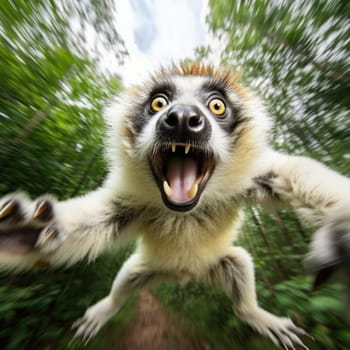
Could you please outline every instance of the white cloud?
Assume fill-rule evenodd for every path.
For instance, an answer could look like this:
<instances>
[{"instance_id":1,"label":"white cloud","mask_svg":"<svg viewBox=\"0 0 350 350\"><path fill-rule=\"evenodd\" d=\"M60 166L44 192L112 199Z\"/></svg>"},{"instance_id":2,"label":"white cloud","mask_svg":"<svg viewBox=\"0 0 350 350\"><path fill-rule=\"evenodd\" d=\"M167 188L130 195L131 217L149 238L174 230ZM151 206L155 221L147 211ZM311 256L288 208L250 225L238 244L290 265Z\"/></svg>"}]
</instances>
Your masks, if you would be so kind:
<instances>
[{"instance_id":1,"label":"white cloud","mask_svg":"<svg viewBox=\"0 0 350 350\"><path fill-rule=\"evenodd\" d=\"M117 23L119 31L125 42L130 55L126 60L125 64L118 71L126 85L138 82L144 78L156 66L188 57L193 57L194 49L199 46L205 44L206 34L205 22L204 18L207 4L207 0L193 0L195 1L181 0L174 1L168 0L133 0L133 6L131 6L131 2L127 0L117 0L116 4L117 8ZM143 50L142 52L136 43L135 36L135 30L138 30L138 40L142 39L151 41L140 45ZM142 34L142 27L145 31L144 36ZM144 27L148 25L153 28ZM141 2L140 6L136 6Z\"/></svg>"}]
</instances>

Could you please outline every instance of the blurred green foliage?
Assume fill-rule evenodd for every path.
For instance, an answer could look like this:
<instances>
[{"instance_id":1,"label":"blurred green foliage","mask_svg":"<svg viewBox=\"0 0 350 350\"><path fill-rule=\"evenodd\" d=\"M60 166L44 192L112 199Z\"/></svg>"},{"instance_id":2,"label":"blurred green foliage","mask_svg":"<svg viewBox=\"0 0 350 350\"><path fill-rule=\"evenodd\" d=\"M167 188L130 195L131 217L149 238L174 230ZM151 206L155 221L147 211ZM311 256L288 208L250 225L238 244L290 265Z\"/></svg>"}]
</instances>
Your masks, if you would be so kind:
<instances>
[{"instance_id":1,"label":"blurred green foliage","mask_svg":"<svg viewBox=\"0 0 350 350\"><path fill-rule=\"evenodd\" d=\"M66 270L45 270L9 276L4 274L0 276L0 314L2 326L0 332L0 345L2 349L14 350L23 349L66 349L73 336L71 329L72 322L83 314L86 308L100 299L108 293L116 272L130 252L126 250L118 253L110 253L100 257L94 264L88 265L84 262ZM75 349L84 348L80 342L74 342L70 348ZM123 324L122 316L128 320L122 312L115 324Z\"/></svg>"},{"instance_id":2,"label":"blurred green foliage","mask_svg":"<svg viewBox=\"0 0 350 350\"><path fill-rule=\"evenodd\" d=\"M279 149L295 153L301 153L315 157L348 175L350 171L350 139L349 135L350 125L349 111L350 101L350 51L349 38L350 2L346 0L318 0L301 3L297 1L289 0L272 1L264 0L241 1L213 0L210 4L211 10L208 16L208 21L217 41L221 43L221 54L222 62L243 72L244 78L251 86L255 87L264 98L275 119L274 142Z\"/></svg>"},{"instance_id":3,"label":"blurred green foliage","mask_svg":"<svg viewBox=\"0 0 350 350\"><path fill-rule=\"evenodd\" d=\"M102 27L113 27L113 23L108 5L114 6L112 1L84 2L51 2L35 0L27 1L1 1L0 8L0 72L1 76L0 93L0 150L0 165L1 171L0 194L22 187L35 196L47 191L61 197L75 195L100 183L103 175L104 164L101 156L103 131L102 108L106 102L119 88L119 80L99 71L95 61L82 45L78 45L76 37L81 32L72 33L70 28L73 20L77 18L87 25L93 13ZM102 7L106 13L101 15ZM116 41L120 37L113 37ZM86 18L80 13L85 13Z\"/></svg>"},{"instance_id":4,"label":"blurred green foliage","mask_svg":"<svg viewBox=\"0 0 350 350\"><path fill-rule=\"evenodd\" d=\"M113 48L121 60L126 51L114 25L113 0L62 1L14 0L0 3L0 195L20 188L35 196L48 192L60 198L75 196L96 187L102 182L106 169L102 156L103 142L102 109L108 99L120 89L119 79L99 70L96 64L106 48ZM277 148L287 152L312 156L345 174L350 173L350 117L349 35L350 3L346 0L298 2L290 0L272 1L262 0L242 1L210 0L210 12L207 19L216 41L209 47L198 49L198 55L204 57L220 53L222 62L244 72L244 79L264 97L275 121L273 142ZM330 349L344 350L350 348L350 330L344 319L340 284L333 283L316 292L310 292L311 280L301 265L310 239L310 231L301 225L293 214L285 210L269 214L257 208L246 208L247 217L239 243L248 249L255 259L259 299L262 306L277 314L288 315L315 337L317 341L305 340L312 350ZM111 252L102 256L93 264L81 263L69 269L43 270L18 275L0 274L0 348L8 350L27 349L66 349L72 336L70 329L72 323L89 306L107 293L115 273L130 253L132 248L118 253ZM212 349L272 349L273 345L234 317L230 301L219 291L192 282L186 288L166 283L154 288L153 292L169 310L183 320L183 325L205 339ZM135 299L132 299L90 345L88 349L111 349L126 325L132 322ZM95 29L102 45L90 49L84 28L89 26ZM83 344L74 341L70 349L83 349Z\"/></svg>"}]
</instances>

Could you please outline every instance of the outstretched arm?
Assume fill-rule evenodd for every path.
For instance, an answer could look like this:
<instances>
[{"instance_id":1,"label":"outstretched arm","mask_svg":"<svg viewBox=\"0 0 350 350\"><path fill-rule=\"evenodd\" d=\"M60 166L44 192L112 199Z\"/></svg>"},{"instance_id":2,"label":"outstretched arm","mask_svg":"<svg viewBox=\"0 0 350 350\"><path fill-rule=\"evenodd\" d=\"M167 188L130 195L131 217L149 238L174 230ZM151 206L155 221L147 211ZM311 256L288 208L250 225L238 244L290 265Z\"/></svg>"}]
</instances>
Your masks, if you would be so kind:
<instances>
[{"instance_id":1,"label":"outstretched arm","mask_svg":"<svg viewBox=\"0 0 350 350\"><path fill-rule=\"evenodd\" d=\"M289 156L277 153L272 153L267 159L265 171L254 179L256 187L256 199L261 203L281 202L287 204L293 208L300 218L319 229L313 239L308 259L309 266L315 272L315 286L319 285L332 275L333 271L338 270L344 267L349 272L350 266L350 179L337 173L316 161L305 157Z\"/></svg>"},{"instance_id":2,"label":"outstretched arm","mask_svg":"<svg viewBox=\"0 0 350 350\"><path fill-rule=\"evenodd\" d=\"M123 229L137 217L137 211L122 205L118 198L113 198L107 188L102 188L83 196L60 202L49 196L44 196L32 201L22 194L15 194L4 197L0 202L0 269L21 269L30 268L34 265L42 262L55 265L60 264L72 264L85 257L93 259L101 252L111 246L118 236L118 242L128 238L123 233Z\"/></svg>"}]
</instances>

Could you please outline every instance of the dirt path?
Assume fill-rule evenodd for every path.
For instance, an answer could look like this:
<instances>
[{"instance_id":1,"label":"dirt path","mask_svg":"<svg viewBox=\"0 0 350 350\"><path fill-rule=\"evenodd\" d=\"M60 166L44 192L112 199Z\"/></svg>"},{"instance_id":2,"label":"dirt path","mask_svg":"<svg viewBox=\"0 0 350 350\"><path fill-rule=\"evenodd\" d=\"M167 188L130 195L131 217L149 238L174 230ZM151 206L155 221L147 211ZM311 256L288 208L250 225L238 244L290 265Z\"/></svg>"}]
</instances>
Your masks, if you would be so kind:
<instances>
[{"instance_id":1,"label":"dirt path","mask_svg":"<svg viewBox=\"0 0 350 350\"><path fill-rule=\"evenodd\" d=\"M188 331L184 330L179 321L169 315L162 307L159 301L148 292L145 291L140 294L140 299L138 303L136 316L134 322L118 340L115 350L203 350L210 350L209 345L196 337Z\"/></svg>"}]
</instances>

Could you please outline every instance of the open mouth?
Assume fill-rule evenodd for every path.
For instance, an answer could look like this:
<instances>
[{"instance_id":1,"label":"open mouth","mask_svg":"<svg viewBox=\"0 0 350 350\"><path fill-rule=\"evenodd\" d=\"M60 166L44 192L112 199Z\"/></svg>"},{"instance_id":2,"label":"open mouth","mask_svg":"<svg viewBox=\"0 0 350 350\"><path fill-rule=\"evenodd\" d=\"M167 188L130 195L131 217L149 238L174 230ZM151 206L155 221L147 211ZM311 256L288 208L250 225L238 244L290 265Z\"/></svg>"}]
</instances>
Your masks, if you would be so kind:
<instances>
[{"instance_id":1,"label":"open mouth","mask_svg":"<svg viewBox=\"0 0 350 350\"><path fill-rule=\"evenodd\" d=\"M174 142L172 143L162 144L152 155L150 158L151 167L162 196L164 202L167 207L176 211L187 211L196 206L205 187L215 167L215 163L213 153L202 147L192 145L189 143L180 143Z\"/></svg>"}]
</instances>

